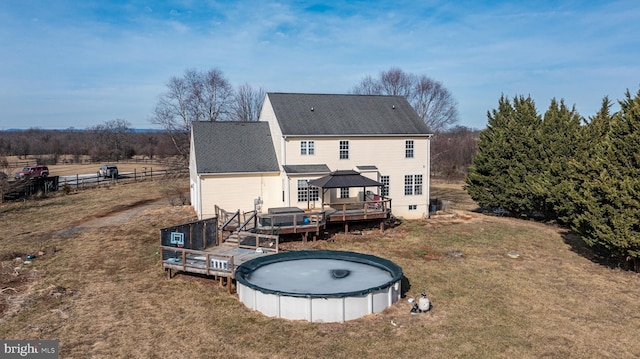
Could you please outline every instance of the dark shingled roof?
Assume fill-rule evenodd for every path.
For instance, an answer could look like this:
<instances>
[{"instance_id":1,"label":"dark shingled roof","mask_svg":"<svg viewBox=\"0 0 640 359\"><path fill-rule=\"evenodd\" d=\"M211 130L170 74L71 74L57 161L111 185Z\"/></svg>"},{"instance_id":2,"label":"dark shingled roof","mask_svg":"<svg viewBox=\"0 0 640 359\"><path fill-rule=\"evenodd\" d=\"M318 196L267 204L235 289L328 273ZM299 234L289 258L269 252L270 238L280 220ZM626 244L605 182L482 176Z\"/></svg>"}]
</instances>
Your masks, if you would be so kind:
<instances>
[{"instance_id":1,"label":"dark shingled roof","mask_svg":"<svg viewBox=\"0 0 640 359\"><path fill-rule=\"evenodd\" d=\"M307 173L311 174L330 173L330 170L326 164L311 164L307 165L283 165L284 171L289 174L307 174Z\"/></svg>"},{"instance_id":2,"label":"dark shingled roof","mask_svg":"<svg viewBox=\"0 0 640 359\"><path fill-rule=\"evenodd\" d=\"M268 124L267 122L240 122L221 121L217 122L193 122L192 131L197 169L197 173L245 173L280 172Z\"/></svg>"},{"instance_id":3,"label":"dark shingled roof","mask_svg":"<svg viewBox=\"0 0 640 359\"><path fill-rule=\"evenodd\" d=\"M271 103L283 135L297 135L301 136L314 135L425 135L429 134L427 127L404 97L396 96L362 95L268 93L268 97Z\"/></svg>"},{"instance_id":4,"label":"dark shingled roof","mask_svg":"<svg viewBox=\"0 0 640 359\"><path fill-rule=\"evenodd\" d=\"M356 166L357 169L361 171L374 171L378 170L377 166L373 165L363 165L359 166Z\"/></svg>"},{"instance_id":5,"label":"dark shingled roof","mask_svg":"<svg viewBox=\"0 0 640 359\"><path fill-rule=\"evenodd\" d=\"M308 182L310 185L321 188L331 188L354 187L378 187L385 186L381 183L363 176L357 172L352 170L344 170L340 171L335 171L326 176Z\"/></svg>"}]
</instances>

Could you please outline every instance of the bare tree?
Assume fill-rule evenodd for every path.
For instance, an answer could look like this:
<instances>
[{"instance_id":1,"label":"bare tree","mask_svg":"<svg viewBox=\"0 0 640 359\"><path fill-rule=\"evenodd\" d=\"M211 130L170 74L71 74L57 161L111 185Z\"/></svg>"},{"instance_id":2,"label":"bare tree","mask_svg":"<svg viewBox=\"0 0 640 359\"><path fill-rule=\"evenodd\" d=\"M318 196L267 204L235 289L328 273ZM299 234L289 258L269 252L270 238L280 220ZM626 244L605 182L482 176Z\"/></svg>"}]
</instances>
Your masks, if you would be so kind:
<instances>
[{"instance_id":1,"label":"bare tree","mask_svg":"<svg viewBox=\"0 0 640 359\"><path fill-rule=\"evenodd\" d=\"M160 126L169 134L174 145L179 154L187 160L189 151L189 138L192 121L216 121L226 119L229 115L230 105L233 98L233 89L220 70L213 69L206 72L201 72L194 70L187 70L182 77L171 77L167 84L167 92L161 95L149 122Z\"/></svg>"},{"instance_id":2,"label":"bare tree","mask_svg":"<svg viewBox=\"0 0 640 359\"><path fill-rule=\"evenodd\" d=\"M410 99L413 95L416 79L415 75L405 73L400 68L393 68L385 72L380 72L379 86L382 91L380 94L400 96Z\"/></svg>"},{"instance_id":3,"label":"bare tree","mask_svg":"<svg viewBox=\"0 0 640 359\"><path fill-rule=\"evenodd\" d=\"M232 107L232 111L231 118L236 121L256 121L259 119L260 113L265 96L265 90L262 88L254 89L247 83L239 86L236 91Z\"/></svg>"},{"instance_id":4,"label":"bare tree","mask_svg":"<svg viewBox=\"0 0 640 359\"><path fill-rule=\"evenodd\" d=\"M233 88L225 78L220 70L213 69L206 72L198 72L194 70L188 70L185 75L185 79L187 80L189 95L187 104L192 116L191 121L213 121L224 120L229 113L229 107L233 98Z\"/></svg>"},{"instance_id":5,"label":"bare tree","mask_svg":"<svg viewBox=\"0 0 640 359\"><path fill-rule=\"evenodd\" d=\"M378 95L383 93L380 82L369 75L361 80L361 82L352 89L352 93L357 94L366 95L364 94Z\"/></svg>"},{"instance_id":6,"label":"bare tree","mask_svg":"<svg viewBox=\"0 0 640 359\"><path fill-rule=\"evenodd\" d=\"M443 130L456 123L458 119L457 103L451 94L442 84L426 76L420 76L414 86L414 90L413 95L410 101L418 114L422 118L429 129L435 132Z\"/></svg>"},{"instance_id":7,"label":"bare tree","mask_svg":"<svg viewBox=\"0 0 640 359\"><path fill-rule=\"evenodd\" d=\"M454 124L458 121L457 103L451 94L442 84L424 75L418 76L405 72L398 68L392 68L387 71L380 72L379 78L375 79L368 75L357 85L352 89L352 93L367 95L387 95L402 96L406 98L426 124L430 131L435 132L441 131Z\"/></svg>"},{"instance_id":8,"label":"bare tree","mask_svg":"<svg viewBox=\"0 0 640 359\"><path fill-rule=\"evenodd\" d=\"M129 141L129 136L127 134L132 132L131 125L129 122L121 119L116 119L89 128L89 130L94 136L94 143L90 151L91 159L98 160L116 160L130 158L132 154L132 147Z\"/></svg>"}]
</instances>

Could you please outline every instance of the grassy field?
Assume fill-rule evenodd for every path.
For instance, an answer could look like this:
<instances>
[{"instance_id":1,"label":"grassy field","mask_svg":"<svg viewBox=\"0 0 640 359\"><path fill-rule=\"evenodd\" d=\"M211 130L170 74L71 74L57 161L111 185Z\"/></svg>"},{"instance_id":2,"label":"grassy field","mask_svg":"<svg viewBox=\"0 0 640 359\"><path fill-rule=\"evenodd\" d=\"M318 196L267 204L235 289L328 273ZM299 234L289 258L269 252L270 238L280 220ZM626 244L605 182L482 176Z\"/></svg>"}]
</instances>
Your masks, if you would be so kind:
<instances>
[{"instance_id":1,"label":"grassy field","mask_svg":"<svg viewBox=\"0 0 640 359\"><path fill-rule=\"evenodd\" d=\"M52 176L66 176L78 174L94 174L98 172L100 165L92 164L88 164L86 165L55 165L49 166L50 174ZM151 170L156 171L165 170L166 166L155 164L154 165L139 163L116 163L117 166L120 173L131 172L135 171L142 174L144 166L149 171Z\"/></svg>"},{"instance_id":2,"label":"grassy field","mask_svg":"<svg viewBox=\"0 0 640 359\"><path fill-rule=\"evenodd\" d=\"M130 161L132 162L118 162L114 163L110 162L87 164L68 164L48 165L50 176L67 176L79 174L96 174L102 164L116 164L120 172L134 172L132 171L142 172L145 166L147 170L165 170L167 169L166 165L138 162ZM36 159L32 156L25 158L20 158L16 156L8 156L3 158L10 164L20 162L27 161L31 164L36 164ZM11 176L16 172L20 171L23 167L13 167L1 170Z\"/></svg>"},{"instance_id":3,"label":"grassy field","mask_svg":"<svg viewBox=\"0 0 640 359\"><path fill-rule=\"evenodd\" d=\"M158 254L159 228L196 219L189 206L176 206L168 197L189 187L186 178L179 184L159 181L117 185L21 203L3 204L0 208L0 259L2 263L2 283L0 339L59 339L62 358L442 358L640 358L640 276L595 263L589 259L589 253L574 236L561 229L533 222L487 216L468 211L475 206L458 185L434 184L434 196L451 202L452 211L431 219L406 221L382 234L376 230L340 235L308 244L309 248L357 251L381 256L400 264L410 284L406 297L383 312L340 324L311 323L268 318L243 306L235 297L211 279L180 274L169 281L162 271ZM434 304L430 313L411 315L408 299L426 291ZM38 255L28 266L12 259L29 254ZM509 258L508 253L519 253L519 258Z\"/></svg>"}]
</instances>

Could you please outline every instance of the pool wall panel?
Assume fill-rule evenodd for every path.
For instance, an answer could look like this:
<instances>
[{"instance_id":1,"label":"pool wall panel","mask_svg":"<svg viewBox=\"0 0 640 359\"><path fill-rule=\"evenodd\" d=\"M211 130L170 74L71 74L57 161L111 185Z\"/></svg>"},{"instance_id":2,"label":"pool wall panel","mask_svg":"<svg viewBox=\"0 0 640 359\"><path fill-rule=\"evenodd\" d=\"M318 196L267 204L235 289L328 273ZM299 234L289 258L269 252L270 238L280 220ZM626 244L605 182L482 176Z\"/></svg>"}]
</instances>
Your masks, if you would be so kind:
<instances>
[{"instance_id":1,"label":"pool wall panel","mask_svg":"<svg viewBox=\"0 0 640 359\"><path fill-rule=\"evenodd\" d=\"M369 314L382 312L401 298L401 285L402 271L398 266L386 260L367 255L344 252L329 253L332 251L318 251L320 252L299 254L287 253L284 258L290 258L297 255L308 257L329 257L340 256L344 260L348 260L383 263L393 276L394 280L389 282L383 287L371 288L368 293L343 293L343 295L325 295L319 294L295 295L269 290L262 291L262 289L252 284L246 283L243 277L237 278L237 290L240 301L250 308L262 312L265 316L295 320L306 320L310 322L342 322L357 319ZM249 272L255 269L256 265L250 264L239 273ZM262 258L261 261L274 260L267 258ZM273 254L273 258L278 256Z\"/></svg>"}]
</instances>

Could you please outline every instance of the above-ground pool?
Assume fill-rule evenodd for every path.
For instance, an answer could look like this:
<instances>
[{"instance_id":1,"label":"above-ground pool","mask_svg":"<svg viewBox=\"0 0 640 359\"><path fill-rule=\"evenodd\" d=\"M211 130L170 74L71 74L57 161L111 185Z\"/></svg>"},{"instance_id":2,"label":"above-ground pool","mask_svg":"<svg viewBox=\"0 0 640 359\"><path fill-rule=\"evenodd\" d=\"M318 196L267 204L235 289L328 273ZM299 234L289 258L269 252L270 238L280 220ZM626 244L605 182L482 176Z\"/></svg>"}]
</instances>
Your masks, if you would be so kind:
<instances>
[{"instance_id":1,"label":"above-ground pool","mask_svg":"<svg viewBox=\"0 0 640 359\"><path fill-rule=\"evenodd\" d=\"M312 322L341 322L359 318L368 314L380 312L394 303L401 297L401 282L403 275L401 268L391 261L371 255L340 251L298 251L296 252L285 252L257 258L242 264L236 271L237 290L240 300L248 307L261 312L267 316L295 320L306 320Z\"/></svg>"}]
</instances>

